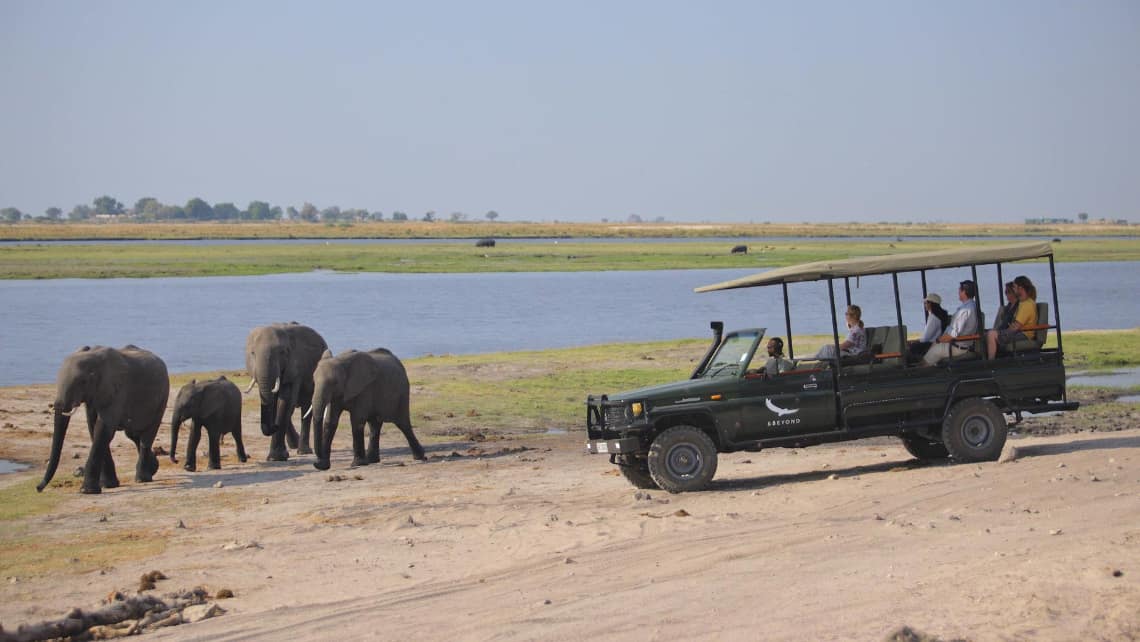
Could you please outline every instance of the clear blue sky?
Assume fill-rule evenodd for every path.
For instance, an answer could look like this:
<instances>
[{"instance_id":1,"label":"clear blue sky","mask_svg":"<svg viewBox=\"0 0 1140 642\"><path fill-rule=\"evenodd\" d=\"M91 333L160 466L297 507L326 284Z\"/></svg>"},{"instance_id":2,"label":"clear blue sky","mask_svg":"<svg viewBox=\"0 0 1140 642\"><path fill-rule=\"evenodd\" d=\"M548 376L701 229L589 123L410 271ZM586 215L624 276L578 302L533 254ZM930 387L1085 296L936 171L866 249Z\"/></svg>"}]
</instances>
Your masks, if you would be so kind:
<instances>
[{"instance_id":1,"label":"clear blue sky","mask_svg":"<svg viewBox=\"0 0 1140 642\"><path fill-rule=\"evenodd\" d=\"M612 220L634 215L678 221L1011 221L1040 216L1074 217L1078 213L1140 221L1140 1L768 2L497 2L90 1L0 0L0 204L36 214L110 194L129 206L145 195L178 205L195 196L216 202L359 207L385 212L500 213L502 220Z\"/></svg>"}]
</instances>

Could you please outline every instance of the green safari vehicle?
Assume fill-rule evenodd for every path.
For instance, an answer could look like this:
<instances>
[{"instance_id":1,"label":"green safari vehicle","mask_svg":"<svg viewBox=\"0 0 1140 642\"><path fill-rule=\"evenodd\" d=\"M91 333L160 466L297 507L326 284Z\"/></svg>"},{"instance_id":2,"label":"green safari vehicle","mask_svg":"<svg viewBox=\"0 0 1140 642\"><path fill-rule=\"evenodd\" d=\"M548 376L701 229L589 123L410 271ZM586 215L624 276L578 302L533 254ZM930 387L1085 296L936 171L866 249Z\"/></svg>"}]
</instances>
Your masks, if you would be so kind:
<instances>
[{"instance_id":1,"label":"green safari vehicle","mask_svg":"<svg viewBox=\"0 0 1140 642\"><path fill-rule=\"evenodd\" d=\"M609 395L590 395L587 399L587 452L607 455L634 486L680 492L704 490L716 474L718 453L761 450L770 447L800 447L879 436L898 436L910 454L922 460L989 461L999 458L1007 436L1006 415L1075 410L1079 404L1067 400L1062 337L1052 247L1046 241L824 261L775 269L739 279L697 288L697 292L775 286L782 287L789 367L771 375L765 371L764 327L724 332L721 322L712 322L714 340L688 380ZM909 361L899 295L899 273L919 272L925 298L927 271L968 268L976 285L979 266L996 266L998 297L1002 291L1002 265L1009 262L1048 258L1052 295L1052 324L1047 303L1038 303L1038 325L1022 328L1028 334L991 359L985 359L985 332L958 337L947 357L929 367ZM850 305L850 279L875 276L892 279L896 325L866 328L868 351L858 357L794 358L788 285L826 280L830 304L834 355L840 355L840 325L836 313L836 289L841 284ZM986 328L978 287L978 328ZM1055 331L1055 347L1045 347L1048 331Z\"/></svg>"}]
</instances>

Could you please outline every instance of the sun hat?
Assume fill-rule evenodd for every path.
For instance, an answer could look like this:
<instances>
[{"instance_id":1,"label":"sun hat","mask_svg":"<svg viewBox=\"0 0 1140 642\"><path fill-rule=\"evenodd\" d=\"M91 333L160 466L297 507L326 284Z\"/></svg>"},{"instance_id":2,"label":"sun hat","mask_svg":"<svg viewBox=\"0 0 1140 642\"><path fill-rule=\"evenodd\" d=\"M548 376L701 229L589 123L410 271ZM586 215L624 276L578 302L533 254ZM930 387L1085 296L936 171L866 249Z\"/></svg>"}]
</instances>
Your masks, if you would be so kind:
<instances>
[{"instance_id":1,"label":"sun hat","mask_svg":"<svg viewBox=\"0 0 1140 642\"><path fill-rule=\"evenodd\" d=\"M924 301L928 301L937 305L941 305L941 298L938 294L934 293L929 293L924 299Z\"/></svg>"}]
</instances>

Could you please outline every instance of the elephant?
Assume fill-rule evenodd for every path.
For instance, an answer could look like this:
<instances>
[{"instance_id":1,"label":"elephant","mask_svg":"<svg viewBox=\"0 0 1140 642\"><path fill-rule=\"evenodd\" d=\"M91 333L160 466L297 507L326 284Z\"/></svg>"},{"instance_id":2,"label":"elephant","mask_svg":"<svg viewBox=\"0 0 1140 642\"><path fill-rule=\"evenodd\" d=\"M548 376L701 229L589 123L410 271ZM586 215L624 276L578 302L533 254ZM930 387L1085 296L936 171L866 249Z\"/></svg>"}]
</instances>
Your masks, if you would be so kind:
<instances>
[{"instance_id":1,"label":"elephant","mask_svg":"<svg viewBox=\"0 0 1140 642\"><path fill-rule=\"evenodd\" d=\"M200 382L192 380L181 388L176 396L172 411L170 461L178 464L176 456L179 429L184 420L192 421L184 469L195 472L197 450L203 425L207 429L209 446L209 469L220 469L220 440L224 434L232 434L236 447L238 459L246 463L247 457L242 439L241 424L242 396L239 388L225 377L221 376L214 380Z\"/></svg>"},{"instance_id":2,"label":"elephant","mask_svg":"<svg viewBox=\"0 0 1140 642\"><path fill-rule=\"evenodd\" d=\"M262 434L272 437L267 461L284 461L289 458L286 441L301 454L311 453L309 433L310 418L303 416L301 433L299 437L292 423L293 410L299 406L303 413L310 408L313 390L313 373L322 354L328 347L324 339L313 329L294 322L257 327L250 332L246 344L246 368L252 379L247 393L257 384L260 396L260 422Z\"/></svg>"},{"instance_id":3,"label":"elephant","mask_svg":"<svg viewBox=\"0 0 1140 642\"><path fill-rule=\"evenodd\" d=\"M314 444L317 450L317 460L313 465L321 471L330 468L330 450L341 413L346 409L349 413L353 438L353 467L379 462L379 435L383 421L395 423L405 437L416 460L425 460L424 450L412 430L409 408L409 381L404 366L396 356L386 349L379 348L369 352L350 350L333 357L330 351L325 352L314 373L313 418ZM367 421L371 428L367 453L364 448L364 425Z\"/></svg>"},{"instance_id":4,"label":"elephant","mask_svg":"<svg viewBox=\"0 0 1140 642\"><path fill-rule=\"evenodd\" d=\"M85 405L88 428L92 443L85 467L81 493L100 494L103 488L117 488L119 483L110 447L115 431L122 430L135 445L138 452L135 481L150 482L158 468L158 461L152 450L154 440L161 425L169 394L169 380L166 366L162 359L150 352L132 345L120 349L99 346L91 347L85 346L65 358L57 377L57 392L54 404L54 427L50 457L45 474L36 490L41 492L52 479L59 463L62 447L72 412L81 404Z\"/></svg>"}]
</instances>

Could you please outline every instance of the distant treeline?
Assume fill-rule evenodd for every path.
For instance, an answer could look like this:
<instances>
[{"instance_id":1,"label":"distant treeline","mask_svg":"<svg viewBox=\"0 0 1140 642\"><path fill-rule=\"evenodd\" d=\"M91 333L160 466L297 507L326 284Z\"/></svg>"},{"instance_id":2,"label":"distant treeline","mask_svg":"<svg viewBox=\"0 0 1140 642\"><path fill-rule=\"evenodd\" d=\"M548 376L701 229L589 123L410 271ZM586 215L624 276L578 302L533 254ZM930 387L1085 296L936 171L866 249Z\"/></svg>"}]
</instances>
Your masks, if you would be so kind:
<instances>
[{"instance_id":1,"label":"distant treeline","mask_svg":"<svg viewBox=\"0 0 1140 642\"><path fill-rule=\"evenodd\" d=\"M183 205L165 204L152 197L139 198L131 209L113 197L105 195L94 199L91 205L81 204L75 206L66 214L58 207L48 207L42 215L33 216L11 206L0 210L0 220L11 223L24 221L47 222L106 220L137 222L183 221L270 221L331 222L382 221L386 218L382 212L358 208L341 208L335 205L321 209L307 201L300 208L275 206L263 201L252 201L243 209L230 202L211 204L200 198L193 198ZM409 221L408 213L396 210L390 213L388 221ZM468 220L468 214L461 212L452 212L447 219L455 222ZM436 211L428 211L417 219L430 222L438 219ZM498 213L492 210L485 213L483 217L492 222L498 218Z\"/></svg>"}]
</instances>

